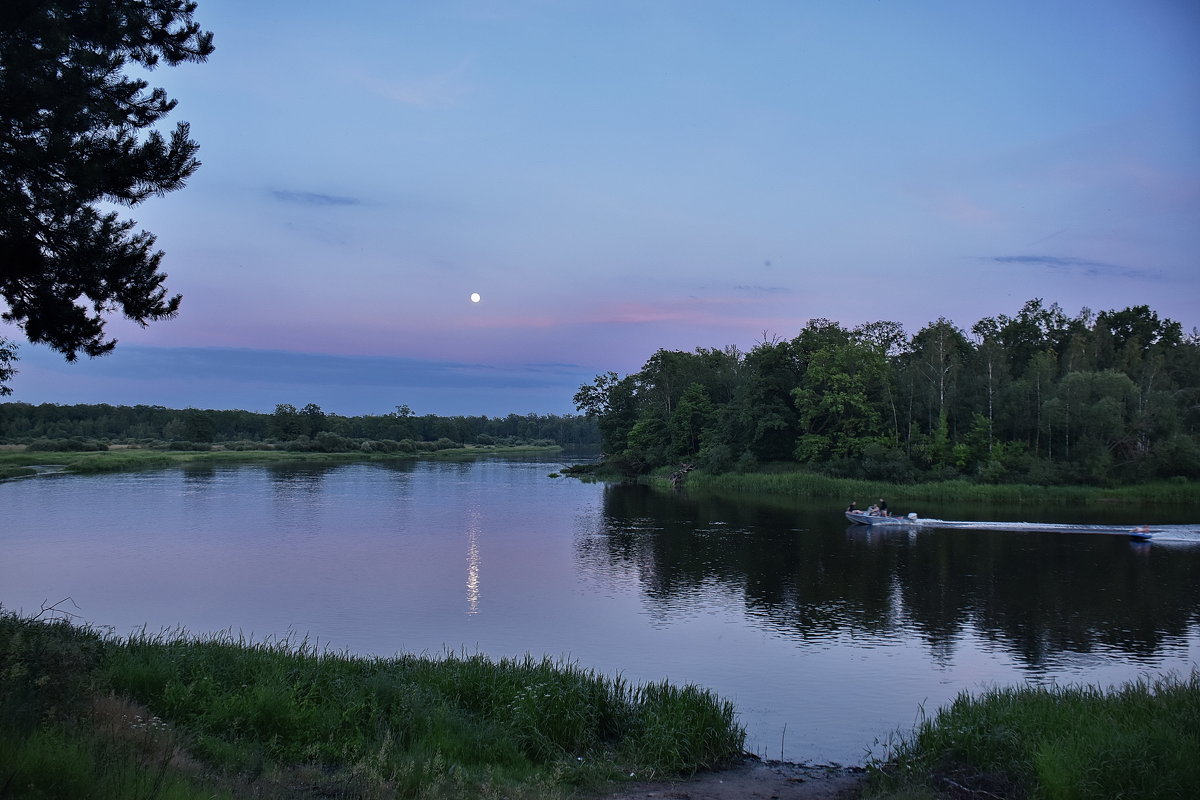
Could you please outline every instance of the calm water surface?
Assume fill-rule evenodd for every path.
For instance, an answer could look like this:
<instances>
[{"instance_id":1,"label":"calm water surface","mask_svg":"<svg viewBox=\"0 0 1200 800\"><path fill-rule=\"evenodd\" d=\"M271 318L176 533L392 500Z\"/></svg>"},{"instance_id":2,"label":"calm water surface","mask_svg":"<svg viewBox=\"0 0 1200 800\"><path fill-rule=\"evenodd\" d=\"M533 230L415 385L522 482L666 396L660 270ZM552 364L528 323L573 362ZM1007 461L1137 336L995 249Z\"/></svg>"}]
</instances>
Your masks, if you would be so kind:
<instances>
[{"instance_id":1,"label":"calm water surface","mask_svg":"<svg viewBox=\"0 0 1200 800\"><path fill-rule=\"evenodd\" d=\"M82 620L125 634L140 628L304 637L336 650L365 654L482 652L491 656L550 655L638 682L663 679L704 685L736 703L752 750L769 758L861 764L869 748L965 690L1022 682L1114 684L1140 676L1189 673L1200 660L1200 529L1179 518L1125 518L1055 509L919 509L945 519L1180 523L1151 545L1098 535L953 531L883 532L847 527L838 508L797 504L776 507L546 477L559 463L479 461L321 466L203 468L91 477L60 475L0 484L0 605L29 613L70 595Z\"/></svg>"}]
</instances>

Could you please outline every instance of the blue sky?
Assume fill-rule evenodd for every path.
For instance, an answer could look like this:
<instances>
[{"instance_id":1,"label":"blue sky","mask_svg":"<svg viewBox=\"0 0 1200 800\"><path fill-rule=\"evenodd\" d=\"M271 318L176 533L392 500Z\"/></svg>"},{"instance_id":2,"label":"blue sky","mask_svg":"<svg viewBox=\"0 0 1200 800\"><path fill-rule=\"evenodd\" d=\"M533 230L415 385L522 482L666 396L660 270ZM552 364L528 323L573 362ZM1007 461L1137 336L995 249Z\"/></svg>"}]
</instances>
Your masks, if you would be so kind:
<instances>
[{"instance_id":1,"label":"blue sky","mask_svg":"<svg viewBox=\"0 0 1200 800\"><path fill-rule=\"evenodd\" d=\"M117 320L110 327L121 343L110 357L68 365L44 349L23 345L11 401L155 404L269 411L283 401L346 414L383 413L404 402L420 414L568 413L574 391L599 371L634 372L658 348L751 347L765 337L793 337L811 317L852 325L885 319L901 322L910 334L943 315L965 328L984 316L1016 313L1030 297L1059 303L1068 314L1146 304L1190 330L1200 322L1200 5L1192 0L964 1L820 0L786 2L455 0L433 3L200 0L196 19L215 34L216 51L206 64L157 69L148 76L180 102L168 121L189 121L204 164L185 189L135 208L131 216L158 236L170 290L185 296L180 317L142 330Z\"/></svg>"}]
</instances>

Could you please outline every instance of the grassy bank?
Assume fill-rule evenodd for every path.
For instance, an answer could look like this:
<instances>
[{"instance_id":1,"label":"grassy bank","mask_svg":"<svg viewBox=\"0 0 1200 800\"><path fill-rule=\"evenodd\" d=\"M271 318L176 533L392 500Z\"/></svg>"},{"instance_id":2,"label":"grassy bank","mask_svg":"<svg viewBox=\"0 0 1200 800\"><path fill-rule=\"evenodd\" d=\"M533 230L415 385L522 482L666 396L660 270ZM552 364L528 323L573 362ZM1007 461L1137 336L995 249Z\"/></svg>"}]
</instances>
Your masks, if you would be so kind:
<instances>
[{"instance_id":1,"label":"grassy bank","mask_svg":"<svg viewBox=\"0 0 1200 800\"><path fill-rule=\"evenodd\" d=\"M319 652L303 641L249 642L229 636L142 635L120 640L62 621L46 622L0 613L0 795L47 798L376 797L466 797L554 798L623 778L678 775L719 765L740 756L744 737L730 704L701 689L661 683L633 686L567 663L529 658L494 662L482 656L363 658Z\"/></svg>"},{"instance_id":2,"label":"grassy bank","mask_svg":"<svg viewBox=\"0 0 1200 800\"><path fill-rule=\"evenodd\" d=\"M1018 504L1022 503L1090 505L1097 504L1200 504L1200 482L1174 480L1118 487L1051 486L1018 484L983 484L960 480L918 484L897 484L838 478L800 471L772 473L732 473L709 475L697 470L687 475L686 484L689 489L734 495L827 498L839 500L843 506L848 500L887 497L890 503L966 501L984 503ZM664 485L670 485L664 476L654 479Z\"/></svg>"},{"instance_id":3,"label":"grassy bank","mask_svg":"<svg viewBox=\"0 0 1200 800\"><path fill-rule=\"evenodd\" d=\"M984 797L1025 797L1065 800L1077 798L1171 798L1200 797L1200 672L1185 680L1140 681L1109 691L1088 687L1034 687L993 689L976 698L964 694L897 744L884 763L874 764L871 796L883 798Z\"/></svg>"},{"instance_id":4,"label":"grassy bank","mask_svg":"<svg viewBox=\"0 0 1200 800\"><path fill-rule=\"evenodd\" d=\"M27 477L35 475L37 471L28 467L17 465L0 464L0 480L22 477Z\"/></svg>"},{"instance_id":5,"label":"grassy bank","mask_svg":"<svg viewBox=\"0 0 1200 800\"><path fill-rule=\"evenodd\" d=\"M426 459L442 460L498 456L512 456L538 454L552 455L561 451L559 447L527 447L472 446L419 453L301 452L268 449L258 450L237 450L181 451L131 448L80 452L0 451L0 478L32 474L28 467L32 465L61 465L68 471L78 473L101 473L152 469L189 464L206 464L219 465L275 463L305 463L394 462L399 460Z\"/></svg>"}]
</instances>

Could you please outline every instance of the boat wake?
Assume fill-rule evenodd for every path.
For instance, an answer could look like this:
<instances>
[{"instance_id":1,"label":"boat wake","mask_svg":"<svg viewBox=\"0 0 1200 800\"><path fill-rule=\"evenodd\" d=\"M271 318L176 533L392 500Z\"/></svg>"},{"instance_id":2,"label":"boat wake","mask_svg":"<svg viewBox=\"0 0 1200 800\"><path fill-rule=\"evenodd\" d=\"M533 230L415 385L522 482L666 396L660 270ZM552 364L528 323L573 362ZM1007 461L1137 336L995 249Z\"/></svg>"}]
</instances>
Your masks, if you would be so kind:
<instances>
[{"instance_id":1,"label":"boat wake","mask_svg":"<svg viewBox=\"0 0 1200 800\"><path fill-rule=\"evenodd\" d=\"M1169 542L1189 544L1200 544L1200 524L1183 524L1142 526L1089 524L986 521L959 521L923 518L912 515L901 517L882 517L848 513L847 518L852 522L872 528L928 530L932 529L1051 533L1101 534L1131 537L1158 542Z\"/></svg>"},{"instance_id":2,"label":"boat wake","mask_svg":"<svg viewBox=\"0 0 1200 800\"><path fill-rule=\"evenodd\" d=\"M1045 522L963 522L947 519L920 519L912 526L924 529L961 530L1000 530L1034 534L1107 534L1113 536L1140 535L1153 542L1174 542L1200 545L1200 525L1151 525L1147 528L1131 528L1127 525L1104 525Z\"/></svg>"}]
</instances>

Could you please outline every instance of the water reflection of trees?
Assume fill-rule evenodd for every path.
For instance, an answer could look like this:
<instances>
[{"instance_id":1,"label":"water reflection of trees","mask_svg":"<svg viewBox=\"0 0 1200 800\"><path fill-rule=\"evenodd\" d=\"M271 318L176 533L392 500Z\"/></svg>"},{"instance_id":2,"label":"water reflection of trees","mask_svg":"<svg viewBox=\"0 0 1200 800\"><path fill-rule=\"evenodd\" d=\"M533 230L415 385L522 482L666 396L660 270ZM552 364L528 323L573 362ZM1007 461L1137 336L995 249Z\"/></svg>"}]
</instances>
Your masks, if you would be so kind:
<instances>
[{"instance_id":1,"label":"water reflection of trees","mask_svg":"<svg viewBox=\"0 0 1200 800\"><path fill-rule=\"evenodd\" d=\"M889 636L903 628L922 636L934 651L946 652L966 630L993 641L1033 668L1061 654L1081 654L1111 647L1137 657L1152 655L1200 620L1200 550L1134 545L1122 538L964 531L913 534L848 528L827 510L808 512L657 493L638 486L607 487L600 529L576 542L584 568L602 577L635 574L644 594L661 613L689 605L715 584L743 598L746 611L760 622L788 636L812 640L851 635Z\"/></svg>"},{"instance_id":2,"label":"water reflection of trees","mask_svg":"<svg viewBox=\"0 0 1200 800\"><path fill-rule=\"evenodd\" d=\"M1087 653L1106 647L1145 657L1159 650L1167 639L1182 635L1198 618L1197 590L1200 586L1200 553L1193 549L1173 550L1131 543L1120 537L961 532L922 536L902 553L900 578L903 600L917 624L925 626L963 617L982 634L1005 645L1033 666L1060 652ZM930 630L931 639L941 631Z\"/></svg>"}]
</instances>

